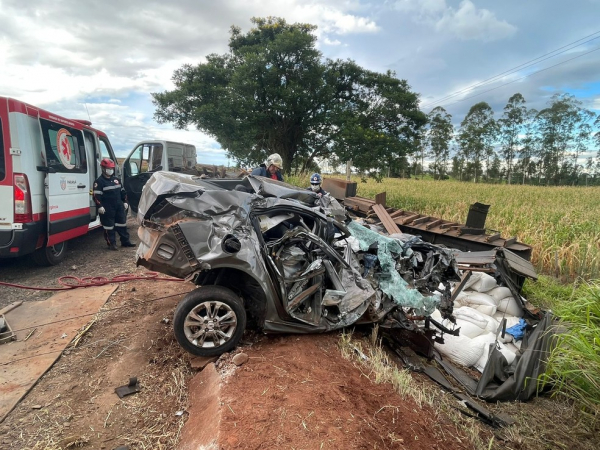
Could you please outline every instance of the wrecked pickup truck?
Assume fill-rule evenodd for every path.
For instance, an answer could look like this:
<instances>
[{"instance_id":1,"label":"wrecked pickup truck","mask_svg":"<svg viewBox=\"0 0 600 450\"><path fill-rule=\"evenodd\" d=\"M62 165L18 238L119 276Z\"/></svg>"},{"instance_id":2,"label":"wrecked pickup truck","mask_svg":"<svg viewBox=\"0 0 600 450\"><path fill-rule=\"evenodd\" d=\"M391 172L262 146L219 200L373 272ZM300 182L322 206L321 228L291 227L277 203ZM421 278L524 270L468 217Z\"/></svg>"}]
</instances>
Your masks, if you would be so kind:
<instances>
[{"instance_id":1,"label":"wrecked pickup truck","mask_svg":"<svg viewBox=\"0 0 600 450\"><path fill-rule=\"evenodd\" d=\"M414 236L386 237L351 220L335 199L267 178L250 176L242 180L208 179L178 173L156 172L148 181L142 194L138 212L140 245L137 252L137 264L168 275L191 280L198 286L179 303L174 314L174 333L181 346L192 354L203 356L217 355L233 349L240 341L247 323L267 332L304 333L324 332L360 323L378 323L382 328L408 330L432 334L434 330L422 330L422 323L443 326L428 318L438 308L443 318L452 318L451 282L460 280L456 263L450 251L425 242Z\"/></svg>"}]
</instances>

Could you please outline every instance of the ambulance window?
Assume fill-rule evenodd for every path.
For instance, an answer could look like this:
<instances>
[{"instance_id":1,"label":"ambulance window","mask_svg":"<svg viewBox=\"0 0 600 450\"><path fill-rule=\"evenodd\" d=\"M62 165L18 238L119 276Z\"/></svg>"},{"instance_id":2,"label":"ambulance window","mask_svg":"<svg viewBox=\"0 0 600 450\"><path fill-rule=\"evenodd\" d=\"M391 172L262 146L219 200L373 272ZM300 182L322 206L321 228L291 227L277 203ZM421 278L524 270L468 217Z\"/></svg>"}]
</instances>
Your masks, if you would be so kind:
<instances>
[{"instance_id":1,"label":"ambulance window","mask_svg":"<svg viewBox=\"0 0 600 450\"><path fill-rule=\"evenodd\" d=\"M85 155L85 146L83 136L81 131L71 127L46 120L40 119L44 143L47 166L59 172L75 173L85 173L87 170Z\"/></svg>"},{"instance_id":2,"label":"ambulance window","mask_svg":"<svg viewBox=\"0 0 600 450\"><path fill-rule=\"evenodd\" d=\"M100 137L99 138L100 147L101 155L100 160L104 158L108 158L112 160L114 159L110 150L110 145L104 138Z\"/></svg>"},{"instance_id":3,"label":"ambulance window","mask_svg":"<svg viewBox=\"0 0 600 450\"><path fill-rule=\"evenodd\" d=\"M0 118L0 181L4 180L5 176L5 165L4 146L3 136L2 125L2 121Z\"/></svg>"}]
</instances>

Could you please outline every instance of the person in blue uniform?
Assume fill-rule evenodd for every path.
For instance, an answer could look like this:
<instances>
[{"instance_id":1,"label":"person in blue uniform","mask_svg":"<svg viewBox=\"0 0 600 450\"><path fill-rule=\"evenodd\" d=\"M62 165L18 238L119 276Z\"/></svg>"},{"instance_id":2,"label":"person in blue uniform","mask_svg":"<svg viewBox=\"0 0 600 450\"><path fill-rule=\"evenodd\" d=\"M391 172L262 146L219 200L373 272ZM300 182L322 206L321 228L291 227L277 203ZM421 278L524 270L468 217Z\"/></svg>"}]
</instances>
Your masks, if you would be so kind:
<instances>
[{"instance_id":1,"label":"person in blue uniform","mask_svg":"<svg viewBox=\"0 0 600 450\"><path fill-rule=\"evenodd\" d=\"M321 186L322 182L322 178L320 174L319 173L315 173L310 177L310 182L311 186L307 189L312 191L320 195L321 196L327 194L327 193Z\"/></svg>"},{"instance_id":2,"label":"person in blue uniform","mask_svg":"<svg viewBox=\"0 0 600 450\"><path fill-rule=\"evenodd\" d=\"M102 175L95 180L93 188L93 197L98 209L101 223L104 229L104 234L109 250L118 250L116 243L116 233L119 234L122 247L134 247L135 245L130 240L126 225L126 214L128 207L126 193L119 179L114 175L115 163L107 157L101 160L101 164Z\"/></svg>"}]
</instances>

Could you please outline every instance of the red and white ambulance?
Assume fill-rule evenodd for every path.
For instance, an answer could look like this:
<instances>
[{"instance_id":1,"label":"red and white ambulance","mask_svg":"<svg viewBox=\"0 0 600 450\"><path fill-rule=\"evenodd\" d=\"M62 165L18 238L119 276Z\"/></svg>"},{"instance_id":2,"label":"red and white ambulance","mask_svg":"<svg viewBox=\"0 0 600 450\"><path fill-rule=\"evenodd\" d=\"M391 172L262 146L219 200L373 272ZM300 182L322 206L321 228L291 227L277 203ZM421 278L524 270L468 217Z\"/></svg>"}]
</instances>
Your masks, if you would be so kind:
<instances>
[{"instance_id":1,"label":"red and white ambulance","mask_svg":"<svg viewBox=\"0 0 600 450\"><path fill-rule=\"evenodd\" d=\"M91 127L90 121L69 119L11 98L0 97L0 258L8 258L31 254L36 262L43 265L55 265L64 259L68 240L86 234L90 229L101 226L91 193L94 181L101 174L99 162L106 156L116 162L115 154L105 133Z\"/></svg>"}]
</instances>

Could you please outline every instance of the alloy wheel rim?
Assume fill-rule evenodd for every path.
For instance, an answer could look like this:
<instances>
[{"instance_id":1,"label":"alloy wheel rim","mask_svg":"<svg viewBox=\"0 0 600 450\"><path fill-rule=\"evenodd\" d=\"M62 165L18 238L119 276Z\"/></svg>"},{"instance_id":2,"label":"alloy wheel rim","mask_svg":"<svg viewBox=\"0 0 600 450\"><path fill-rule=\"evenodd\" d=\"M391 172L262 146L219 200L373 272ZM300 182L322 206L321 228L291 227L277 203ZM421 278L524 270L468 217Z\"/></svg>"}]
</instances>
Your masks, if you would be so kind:
<instances>
[{"instance_id":1,"label":"alloy wheel rim","mask_svg":"<svg viewBox=\"0 0 600 450\"><path fill-rule=\"evenodd\" d=\"M205 348L215 348L223 345L231 339L237 327L237 316L230 306L222 302L216 301L207 301L201 303L193 308L187 315L184 322L184 332L186 337L190 343L198 347Z\"/></svg>"}]
</instances>

